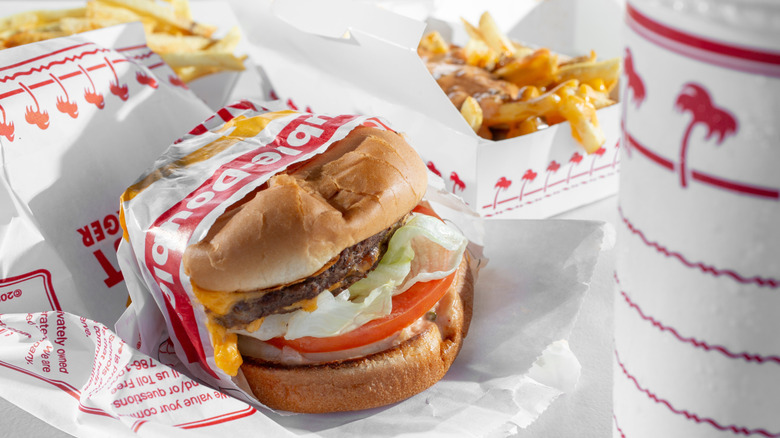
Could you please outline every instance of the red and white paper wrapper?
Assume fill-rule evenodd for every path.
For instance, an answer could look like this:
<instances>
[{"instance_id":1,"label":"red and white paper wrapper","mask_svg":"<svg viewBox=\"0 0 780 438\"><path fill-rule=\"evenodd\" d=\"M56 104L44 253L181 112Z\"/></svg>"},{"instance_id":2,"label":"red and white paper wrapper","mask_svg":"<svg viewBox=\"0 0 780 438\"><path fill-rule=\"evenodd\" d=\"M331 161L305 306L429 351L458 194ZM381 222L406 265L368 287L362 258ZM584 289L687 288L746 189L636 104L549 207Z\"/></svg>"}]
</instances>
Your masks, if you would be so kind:
<instances>
[{"instance_id":1,"label":"red and white paper wrapper","mask_svg":"<svg viewBox=\"0 0 780 438\"><path fill-rule=\"evenodd\" d=\"M0 313L58 310L68 311L112 325L123 311L127 300L127 292L116 258L116 248L121 236L118 212L118 199L125 187L176 138L210 113L207 107L180 83L174 73L146 46L142 25L132 24L0 51L0 251Z\"/></svg>"},{"instance_id":2,"label":"red and white paper wrapper","mask_svg":"<svg viewBox=\"0 0 780 438\"><path fill-rule=\"evenodd\" d=\"M624 89L624 149L620 185L616 278L614 377L614 437L720 437L737 436L780 437L780 317L780 172L779 121L780 101L780 4L773 2L631 1L627 3Z\"/></svg>"},{"instance_id":3,"label":"red and white paper wrapper","mask_svg":"<svg viewBox=\"0 0 780 438\"><path fill-rule=\"evenodd\" d=\"M568 122L532 134L500 141L485 140L475 134L435 81L415 50L428 24L462 45L466 42L463 25L452 12L468 8L451 2L411 4L403 1L381 1L381 8L370 2L297 0L282 2L263 1L251 4L251 12L256 13L255 26L246 30L256 59L263 59L263 69L277 95L293 107L330 113L375 114L393 121L398 129L406 133L430 169L445 180L448 189L485 218L546 218L616 193L619 167L619 128L620 104L598 110L598 117L606 138L602 148L589 156L574 139ZM519 40L525 28L539 28L533 23L561 21L562 16L557 9L544 8L537 14L522 15L532 8L512 2L495 3L491 13L505 23L511 16L518 21L506 24L505 30ZM616 23L607 21L594 32L617 29ZM618 10L616 5L601 1L599 6L608 11ZM580 9L576 4L568 4L568 12ZM576 28L575 20L560 26ZM588 35L576 35L586 42ZM529 45L538 42L528 38Z\"/></svg>"},{"instance_id":4,"label":"red and white paper wrapper","mask_svg":"<svg viewBox=\"0 0 780 438\"><path fill-rule=\"evenodd\" d=\"M190 280L181 263L186 248L202 239L214 223L228 208L262 185L274 175L295 164L322 153L357 127L362 126L389 129L384 122L374 117L345 115L333 117L288 111L271 112L258 102L242 101L218 111L215 115L196 127L155 162L153 169L124 193L122 211L126 226L127 238L119 247L120 264L124 273L132 273L131 297L135 303L119 326L121 335L143 350L160 344L160 328L136 316L148 312L146 301L153 298L163 315L179 358L192 375L205 380L220 388L243 395L238 385L214 363L214 353L209 333L205 328L206 312L194 297ZM229 137L235 130L247 138Z\"/></svg>"}]
</instances>

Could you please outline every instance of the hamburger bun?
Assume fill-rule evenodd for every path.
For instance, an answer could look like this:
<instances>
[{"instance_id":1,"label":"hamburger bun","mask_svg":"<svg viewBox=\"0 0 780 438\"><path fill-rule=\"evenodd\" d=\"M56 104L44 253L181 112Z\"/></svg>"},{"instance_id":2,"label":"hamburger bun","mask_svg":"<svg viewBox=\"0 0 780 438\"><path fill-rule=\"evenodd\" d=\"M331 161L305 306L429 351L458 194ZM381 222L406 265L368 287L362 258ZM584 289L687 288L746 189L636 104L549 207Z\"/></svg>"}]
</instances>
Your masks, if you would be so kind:
<instances>
[{"instance_id":1,"label":"hamburger bun","mask_svg":"<svg viewBox=\"0 0 780 438\"><path fill-rule=\"evenodd\" d=\"M304 413L319 413L360 410L378 407L401 401L423 391L443 378L460 350L463 340L467 334L472 314L473 296L473 276L467 252L463 257L451 287L438 306L436 323L428 325L425 330L391 349L356 359L313 365L285 366L245 356L241 369L253 393L262 404L274 409Z\"/></svg>"},{"instance_id":2,"label":"hamburger bun","mask_svg":"<svg viewBox=\"0 0 780 438\"><path fill-rule=\"evenodd\" d=\"M325 152L297 167L272 177L267 186L251 195L248 200L229 210L218 219L203 239L187 248L183 260L185 271L193 283L206 290L229 292L259 290L295 282L318 271L343 250L389 227L398 221L420 202L427 188L427 169L414 150L398 133L359 126Z\"/></svg>"}]
</instances>

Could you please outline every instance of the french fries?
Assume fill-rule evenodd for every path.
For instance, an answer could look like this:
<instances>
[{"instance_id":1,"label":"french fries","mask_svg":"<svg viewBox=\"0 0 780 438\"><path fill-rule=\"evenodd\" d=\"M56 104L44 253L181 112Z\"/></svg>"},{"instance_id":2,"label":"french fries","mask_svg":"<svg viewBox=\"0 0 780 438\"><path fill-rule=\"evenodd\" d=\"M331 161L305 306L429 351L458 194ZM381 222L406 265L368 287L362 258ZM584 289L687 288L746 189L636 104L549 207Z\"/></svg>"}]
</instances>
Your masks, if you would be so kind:
<instances>
[{"instance_id":1,"label":"french fries","mask_svg":"<svg viewBox=\"0 0 780 438\"><path fill-rule=\"evenodd\" d=\"M479 132L483 122L483 114L478 102L472 96L468 96L464 101L461 107L461 113L469 125L475 132Z\"/></svg>"},{"instance_id":2,"label":"french fries","mask_svg":"<svg viewBox=\"0 0 780 438\"><path fill-rule=\"evenodd\" d=\"M425 59L431 72L454 72L449 75L435 75L438 83L455 104L460 106L460 112L471 128L484 138L501 139L524 135L564 121L570 122L573 137L580 142L588 153L598 150L606 140L597 120L596 110L616 103L609 95L617 85L621 67L620 58L597 61L596 53L592 51L585 55L571 58L556 54L545 48L532 48L510 40L498 27L489 13L485 12L480 18L477 26L461 19L469 40L461 47L444 42L442 36L434 32L425 36L418 47L418 53ZM436 68L441 64L465 65L459 70ZM480 68L484 74L474 74L473 66ZM464 90L468 90L470 96L463 101Z\"/></svg>"},{"instance_id":3,"label":"french fries","mask_svg":"<svg viewBox=\"0 0 780 438\"><path fill-rule=\"evenodd\" d=\"M217 27L193 21L188 0L88 0L84 7L58 10L43 10L24 12L0 19L0 49L78 33L124 23L139 21L143 24L149 48L160 56L179 76L185 83L205 75L227 70L238 71L244 69L245 56L235 56L234 52L240 39L240 33L237 28L232 29L222 38L213 38Z\"/></svg>"}]
</instances>

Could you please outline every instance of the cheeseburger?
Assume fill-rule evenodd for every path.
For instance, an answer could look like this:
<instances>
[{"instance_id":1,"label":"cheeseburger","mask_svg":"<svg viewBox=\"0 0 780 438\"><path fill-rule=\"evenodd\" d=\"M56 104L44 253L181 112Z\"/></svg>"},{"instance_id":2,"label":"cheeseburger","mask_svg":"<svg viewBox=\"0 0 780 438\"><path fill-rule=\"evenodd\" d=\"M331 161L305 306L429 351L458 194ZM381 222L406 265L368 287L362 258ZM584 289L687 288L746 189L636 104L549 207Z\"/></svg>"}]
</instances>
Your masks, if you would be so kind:
<instances>
[{"instance_id":1,"label":"cheeseburger","mask_svg":"<svg viewBox=\"0 0 780 438\"><path fill-rule=\"evenodd\" d=\"M397 402L425 390L444 376L460 349L471 319L473 284L465 239L421 202L427 186L427 170L420 158L398 133L360 126L323 153L274 177L221 215L202 240L187 247L182 263L193 287L194 295L206 311L216 365L233 377L241 373L258 400L273 409L314 413L367 409Z\"/></svg>"}]
</instances>

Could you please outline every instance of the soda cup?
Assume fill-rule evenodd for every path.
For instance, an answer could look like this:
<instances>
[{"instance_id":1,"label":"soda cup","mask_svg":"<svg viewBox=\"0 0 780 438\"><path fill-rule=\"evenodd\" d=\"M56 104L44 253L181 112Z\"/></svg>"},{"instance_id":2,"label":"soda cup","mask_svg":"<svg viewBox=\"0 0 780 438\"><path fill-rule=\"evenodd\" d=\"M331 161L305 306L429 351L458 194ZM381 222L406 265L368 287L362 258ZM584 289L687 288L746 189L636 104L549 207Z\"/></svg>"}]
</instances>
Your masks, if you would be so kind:
<instances>
[{"instance_id":1,"label":"soda cup","mask_svg":"<svg viewBox=\"0 0 780 438\"><path fill-rule=\"evenodd\" d=\"M613 437L717 437L735 436L780 437L780 160L780 2L772 0L630 0L626 3L624 69L621 88L623 107L616 271L613 404Z\"/></svg>"}]
</instances>

